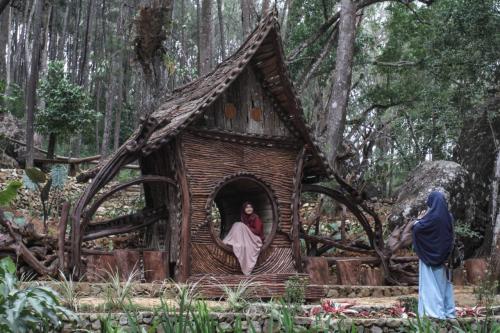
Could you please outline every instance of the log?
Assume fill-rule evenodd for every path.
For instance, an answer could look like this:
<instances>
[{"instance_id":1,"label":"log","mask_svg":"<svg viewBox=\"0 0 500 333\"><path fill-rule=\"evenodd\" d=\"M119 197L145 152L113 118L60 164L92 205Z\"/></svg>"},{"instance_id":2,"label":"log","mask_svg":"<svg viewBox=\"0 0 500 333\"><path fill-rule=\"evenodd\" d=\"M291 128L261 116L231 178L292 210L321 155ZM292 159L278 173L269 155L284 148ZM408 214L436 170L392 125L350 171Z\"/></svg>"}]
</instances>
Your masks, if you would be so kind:
<instances>
[{"instance_id":1,"label":"log","mask_svg":"<svg viewBox=\"0 0 500 333\"><path fill-rule=\"evenodd\" d=\"M169 277L169 254L167 251L153 250L146 250L143 252L144 268L144 274L146 282L152 282L163 281Z\"/></svg>"},{"instance_id":2,"label":"log","mask_svg":"<svg viewBox=\"0 0 500 333\"><path fill-rule=\"evenodd\" d=\"M87 260L87 264L85 277L88 282L102 282L107 281L108 277L106 272L113 274L118 270L117 261L115 256L106 254L94 254L86 256Z\"/></svg>"},{"instance_id":3,"label":"log","mask_svg":"<svg viewBox=\"0 0 500 333\"><path fill-rule=\"evenodd\" d=\"M453 270L452 277L452 281L454 286L464 286L466 283L466 272L464 268L460 267Z\"/></svg>"},{"instance_id":4,"label":"log","mask_svg":"<svg viewBox=\"0 0 500 333\"><path fill-rule=\"evenodd\" d=\"M341 260L337 261L336 265L338 277L339 284L344 285L360 285L361 283L360 279L361 265L361 261L357 259L347 259L345 260Z\"/></svg>"},{"instance_id":5,"label":"log","mask_svg":"<svg viewBox=\"0 0 500 333\"><path fill-rule=\"evenodd\" d=\"M371 267L367 265L363 265L361 269L361 274L360 276L362 285L371 286L380 286L384 285L384 276L382 271L377 267Z\"/></svg>"},{"instance_id":6,"label":"log","mask_svg":"<svg viewBox=\"0 0 500 333\"><path fill-rule=\"evenodd\" d=\"M64 254L64 248L66 231L68 219L70 207L70 203L68 202L64 202L62 208L62 212L58 227L58 248L59 266L59 270L63 272L65 268L64 263L65 265Z\"/></svg>"},{"instance_id":7,"label":"log","mask_svg":"<svg viewBox=\"0 0 500 333\"><path fill-rule=\"evenodd\" d=\"M140 270L140 261L141 257L140 252L136 250L131 250L119 249L114 251L114 256L116 260L117 265L121 281L126 281L136 270Z\"/></svg>"},{"instance_id":8,"label":"log","mask_svg":"<svg viewBox=\"0 0 500 333\"><path fill-rule=\"evenodd\" d=\"M305 264L305 272L309 274L309 280L311 284L318 285L325 285L329 284L330 275L329 270L329 266L327 260L323 257L305 257L303 261Z\"/></svg>"},{"instance_id":9,"label":"log","mask_svg":"<svg viewBox=\"0 0 500 333\"><path fill-rule=\"evenodd\" d=\"M468 283L476 285L481 283L486 276L488 267L487 262L485 258L476 258L465 260L464 265L466 272L467 279Z\"/></svg>"}]
</instances>

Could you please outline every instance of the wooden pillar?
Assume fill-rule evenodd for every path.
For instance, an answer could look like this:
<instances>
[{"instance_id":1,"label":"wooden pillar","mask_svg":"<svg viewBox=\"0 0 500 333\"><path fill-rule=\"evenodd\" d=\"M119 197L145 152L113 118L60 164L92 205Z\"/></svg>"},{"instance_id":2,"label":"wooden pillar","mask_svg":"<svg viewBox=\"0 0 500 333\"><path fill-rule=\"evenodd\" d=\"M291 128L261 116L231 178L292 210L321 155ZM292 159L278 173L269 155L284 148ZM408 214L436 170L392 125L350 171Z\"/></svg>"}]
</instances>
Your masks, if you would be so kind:
<instances>
[{"instance_id":1,"label":"wooden pillar","mask_svg":"<svg viewBox=\"0 0 500 333\"><path fill-rule=\"evenodd\" d=\"M191 210L191 205L188 180L186 167L184 163L183 156L181 137L176 138L176 146L175 148L177 180L179 187L181 198L181 234L180 245L179 266L177 278L179 282L186 282L190 274L191 264L190 255L191 249L190 232Z\"/></svg>"},{"instance_id":2,"label":"wooden pillar","mask_svg":"<svg viewBox=\"0 0 500 333\"><path fill-rule=\"evenodd\" d=\"M300 204L302 177L303 172L305 151L305 147L301 149L301 150L297 157L296 167L294 179L294 186L292 198L292 205L292 246L294 259L296 268L298 272L303 272L302 264L300 248L299 229L300 221L299 209L300 211Z\"/></svg>"}]
</instances>

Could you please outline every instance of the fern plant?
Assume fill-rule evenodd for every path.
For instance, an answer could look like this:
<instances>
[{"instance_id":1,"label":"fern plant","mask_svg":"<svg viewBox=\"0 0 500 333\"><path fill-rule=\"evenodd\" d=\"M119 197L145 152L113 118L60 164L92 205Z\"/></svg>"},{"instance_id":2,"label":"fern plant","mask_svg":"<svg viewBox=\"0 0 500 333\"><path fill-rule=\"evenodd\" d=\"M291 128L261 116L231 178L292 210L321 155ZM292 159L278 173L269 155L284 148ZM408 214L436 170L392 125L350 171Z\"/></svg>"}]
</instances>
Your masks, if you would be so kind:
<instances>
[{"instance_id":1,"label":"fern plant","mask_svg":"<svg viewBox=\"0 0 500 333\"><path fill-rule=\"evenodd\" d=\"M65 322L75 322L79 319L74 313L60 304L58 294L50 288L38 286L32 286L22 289L19 286L19 282L16 277L16 268L11 258L7 257L0 261L0 331L7 333L42 332L56 331L62 328Z\"/></svg>"}]
</instances>

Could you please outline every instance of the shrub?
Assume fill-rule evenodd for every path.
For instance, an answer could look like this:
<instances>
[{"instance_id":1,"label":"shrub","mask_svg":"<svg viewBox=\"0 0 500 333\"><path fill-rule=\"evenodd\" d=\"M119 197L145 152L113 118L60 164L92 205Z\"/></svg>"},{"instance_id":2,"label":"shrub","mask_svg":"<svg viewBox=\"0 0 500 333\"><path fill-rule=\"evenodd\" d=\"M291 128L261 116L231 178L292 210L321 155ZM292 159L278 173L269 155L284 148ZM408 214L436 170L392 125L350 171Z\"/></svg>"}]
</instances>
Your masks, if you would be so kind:
<instances>
[{"instance_id":1,"label":"shrub","mask_svg":"<svg viewBox=\"0 0 500 333\"><path fill-rule=\"evenodd\" d=\"M60 305L58 294L50 288L37 286L32 286L22 289L19 288L19 283L16 276L16 270L15 265L10 257L0 260L0 331L8 333L13 332L43 332L55 330L62 328L64 322L73 322L77 321L77 316L71 311Z\"/></svg>"}]
</instances>

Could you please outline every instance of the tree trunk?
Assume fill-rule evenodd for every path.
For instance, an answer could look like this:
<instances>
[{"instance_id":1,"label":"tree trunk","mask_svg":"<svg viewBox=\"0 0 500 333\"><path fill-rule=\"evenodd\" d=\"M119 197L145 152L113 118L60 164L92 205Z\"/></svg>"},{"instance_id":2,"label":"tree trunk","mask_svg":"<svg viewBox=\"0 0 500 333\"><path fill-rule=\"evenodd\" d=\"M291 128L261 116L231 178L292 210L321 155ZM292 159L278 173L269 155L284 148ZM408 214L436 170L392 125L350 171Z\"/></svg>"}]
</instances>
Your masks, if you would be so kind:
<instances>
[{"instance_id":1,"label":"tree trunk","mask_svg":"<svg viewBox=\"0 0 500 333\"><path fill-rule=\"evenodd\" d=\"M492 233L491 254L496 255L498 251L498 242L500 231L500 212L499 207L500 173L500 149L498 149L495 164L494 175L492 183L491 206L491 213Z\"/></svg>"},{"instance_id":2,"label":"tree trunk","mask_svg":"<svg viewBox=\"0 0 500 333\"><path fill-rule=\"evenodd\" d=\"M46 154L47 159L53 159L55 155L56 139L57 138L55 133L50 133L49 135L49 139L47 151L47 156Z\"/></svg>"},{"instance_id":3,"label":"tree trunk","mask_svg":"<svg viewBox=\"0 0 500 333\"><path fill-rule=\"evenodd\" d=\"M63 25L62 32L59 38L58 42L57 53L56 57L58 60L62 60L64 56L64 49L65 43L67 39L67 33L69 14L69 8L70 3L67 3L66 6L63 22Z\"/></svg>"},{"instance_id":4,"label":"tree trunk","mask_svg":"<svg viewBox=\"0 0 500 333\"><path fill-rule=\"evenodd\" d=\"M262 5L262 13L264 14L269 10L270 4L270 0L263 0Z\"/></svg>"},{"instance_id":5,"label":"tree trunk","mask_svg":"<svg viewBox=\"0 0 500 333\"><path fill-rule=\"evenodd\" d=\"M197 65L198 73L201 73L201 55L200 51L201 43L201 7L200 0L196 0L196 17L197 45L198 49L197 56Z\"/></svg>"},{"instance_id":6,"label":"tree trunk","mask_svg":"<svg viewBox=\"0 0 500 333\"><path fill-rule=\"evenodd\" d=\"M11 77L11 65L13 49L13 45L12 34L11 35L10 30L12 23L12 10L10 7L8 10L8 22L7 27L8 25L9 33L7 34L6 63L6 82L5 93L8 97L10 91Z\"/></svg>"},{"instance_id":7,"label":"tree trunk","mask_svg":"<svg viewBox=\"0 0 500 333\"><path fill-rule=\"evenodd\" d=\"M4 13L3 12L9 4L11 0L0 0L0 14Z\"/></svg>"},{"instance_id":8,"label":"tree trunk","mask_svg":"<svg viewBox=\"0 0 500 333\"><path fill-rule=\"evenodd\" d=\"M26 94L26 167L33 167L34 153L34 116L36 105L36 91L39 73L40 51L43 46L41 42L42 22L42 13L44 4L44 0L34 0L35 10L34 14L33 37L34 38L31 57L31 67Z\"/></svg>"},{"instance_id":9,"label":"tree trunk","mask_svg":"<svg viewBox=\"0 0 500 333\"><path fill-rule=\"evenodd\" d=\"M213 36L212 27L213 27L212 20L212 14L213 0L202 0L201 13L201 24L200 43L200 47L199 51L200 55L200 74L202 75L210 72L211 68L212 60L213 56L212 43Z\"/></svg>"},{"instance_id":10,"label":"tree trunk","mask_svg":"<svg viewBox=\"0 0 500 333\"><path fill-rule=\"evenodd\" d=\"M10 20L10 10L7 10L0 14L0 31L3 33L0 33L0 77L4 78L6 77L7 69L6 59L7 59L6 55L8 55L8 51L7 47L9 39L10 32L10 28L9 24Z\"/></svg>"},{"instance_id":11,"label":"tree trunk","mask_svg":"<svg viewBox=\"0 0 500 333\"><path fill-rule=\"evenodd\" d=\"M283 10L283 14L281 24L282 27L281 32L282 38L284 42L286 40L286 36L288 24L288 18L290 9L292 5L293 0L286 0L285 5Z\"/></svg>"},{"instance_id":12,"label":"tree trunk","mask_svg":"<svg viewBox=\"0 0 500 333\"><path fill-rule=\"evenodd\" d=\"M86 72L87 68L87 60L89 45L89 39L90 21L93 5L93 0L88 0L86 23L83 42L83 47L78 74L78 81L77 81L80 86L84 86L86 84L87 78Z\"/></svg>"},{"instance_id":13,"label":"tree trunk","mask_svg":"<svg viewBox=\"0 0 500 333\"><path fill-rule=\"evenodd\" d=\"M123 94L124 72L124 57L125 40L124 7L124 3L120 7L119 20L117 26L117 31L119 38L118 38L120 43L119 47L120 49L117 56L119 64L118 63L117 69L119 73L114 75L118 75L117 81L117 98L116 105L114 131L114 135L113 144L114 150L117 150L119 147L121 116L123 105Z\"/></svg>"},{"instance_id":14,"label":"tree trunk","mask_svg":"<svg viewBox=\"0 0 500 333\"><path fill-rule=\"evenodd\" d=\"M224 25L223 12L224 0L217 0L218 18L219 28L220 46L221 54L221 58L223 61L226 57L225 42Z\"/></svg>"},{"instance_id":15,"label":"tree trunk","mask_svg":"<svg viewBox=\"0 0 500 333\"><path fill-rule=\"evenodd\" d=\"M252 29L253 17L252 12L254 5L253 0L240 0L241 11L242 27L243 39L246 39L249 34L251 33Z\"/></svg>"},{"instance_id":16,"label":"tree trunk","mask_svg":"<svg viewBox=\"0 0 500 333\"><path fill-rule=\"evenodd\" d=\"M75 21L75 30L73 38L72 53L70 59L70 65L72 80L74 82L78 82L78 58L80 46L80 25L82 10L82 0L78 0L77 15Z\"/></svg>"},{"instance_id":17,"label":"tree trunk","mask_svg":"<svg viewBox=\"0 0 500 333\"><path fill-rule=\"evenodd\" d=\"M331 167L336 168L335 162L342 139L344 130L351 82L355 38L356 22L356 12L354 4L351 0L341 0L341 9L339 31L339 38L337 50L335 74L331 98L328 104L327 117L327 121L326 146L329 153L328 157Z\"/></svg>"}]
</instances>

